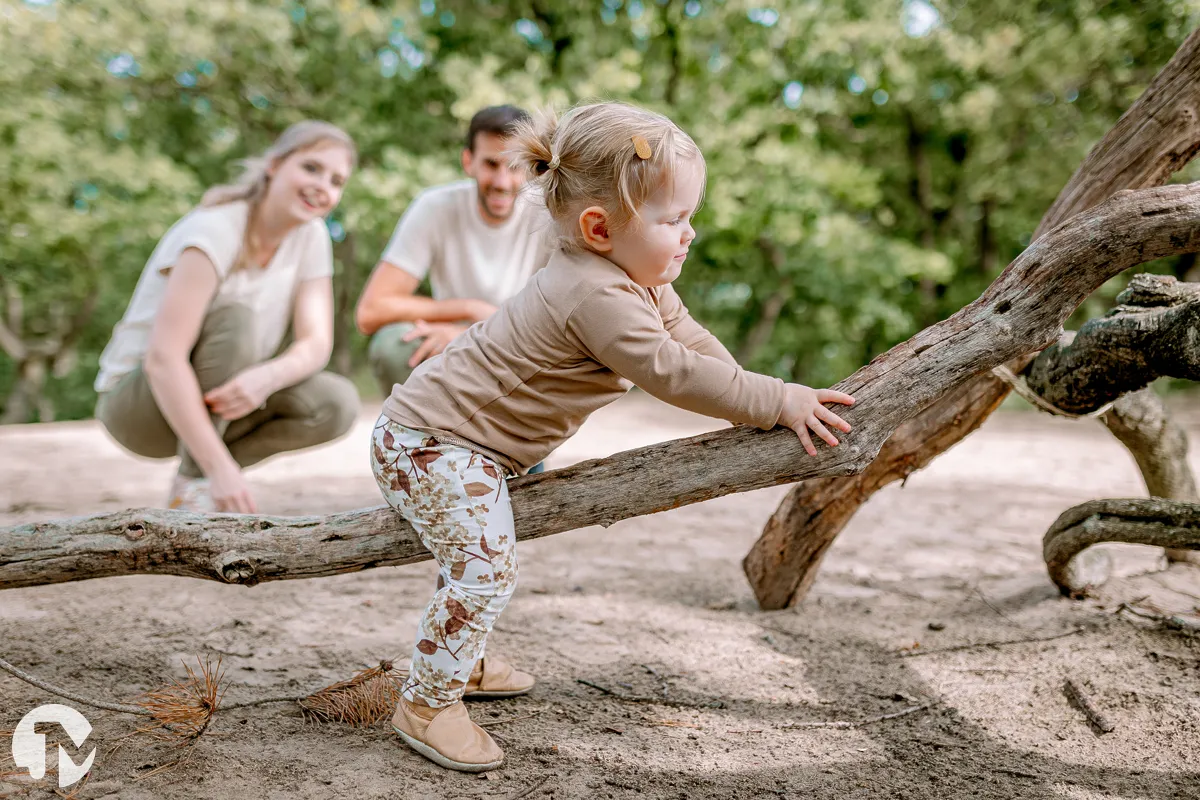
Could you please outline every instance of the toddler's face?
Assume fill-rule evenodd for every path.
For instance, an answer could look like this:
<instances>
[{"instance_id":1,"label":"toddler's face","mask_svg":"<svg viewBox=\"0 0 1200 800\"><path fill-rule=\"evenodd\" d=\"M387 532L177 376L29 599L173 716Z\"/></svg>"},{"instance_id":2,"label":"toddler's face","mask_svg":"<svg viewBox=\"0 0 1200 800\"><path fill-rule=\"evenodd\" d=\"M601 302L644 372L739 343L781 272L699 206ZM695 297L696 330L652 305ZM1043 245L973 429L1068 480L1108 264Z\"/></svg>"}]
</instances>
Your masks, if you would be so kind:
<instances>
[{"instance_id":1,"label":"toddler's face","mask_svg":"<svg viewBox=\"0 0 1200 800\"><path fill-rule=\"evenodd\" d=\"M645 288L669 284L679 276L690 245L696 235L690 221L699 203L704 184L704 170L699 160L691 160L681 164L672 184L660 188L639 210L640 218L611 235L611 250L606 256L623 269L635 283Z\"/></svg>"}]
</instances>

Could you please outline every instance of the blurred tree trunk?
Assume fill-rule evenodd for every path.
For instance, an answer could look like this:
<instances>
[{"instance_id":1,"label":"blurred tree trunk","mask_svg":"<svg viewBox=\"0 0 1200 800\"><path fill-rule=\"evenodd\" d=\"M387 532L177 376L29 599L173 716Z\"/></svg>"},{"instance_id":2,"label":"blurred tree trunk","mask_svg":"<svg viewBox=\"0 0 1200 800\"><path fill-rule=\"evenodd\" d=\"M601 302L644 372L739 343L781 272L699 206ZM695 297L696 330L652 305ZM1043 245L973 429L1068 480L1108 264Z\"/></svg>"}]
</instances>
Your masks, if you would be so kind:
<instances>
[{"instance_id":1,"label":"blurred tree trunk","mask_svg":"<svg viewBox=\"0 0 1200 800\"><path fill-rule=\"evenodd\" d=\"M93 315L99 295L98 289L91 290L72 316L62 304L54 305L45 323L46 333L27 333L23 299L17 287L11 283L4 283L5 309L0 315L0 348L15 362L17 378L5 402L0 424L18 424L30 421L35 411L39 422L52 422L56 416L53 402L45 395L46 381L51 374L61 378L74 367L76 340Z\"/></svg>"},{"instance_id":2,"label":"blurred tree trunk","mask_svg":"<svg viewBox=\"0 0 1200 800\"><path fill-rule=\"evenodd\" d=\"M784 257L782 249L767 237L761 237L758 244L772 270L776 287L763 303L758 318L745 337L735 357L740 364L750 364L761 348L771 340L779 317L793 293L792 279L783 275Z\"/></svg>"},{"instance_id":3,"label":"blurred tree trunk","mask_svg":"<svg viewBox=\"0 0 1200 800\"><path fill-rule=\"evenodd\" d=\"M331 370L349 378L353 371L352 342L356 332L355 309L359 284L355 240L353 233L347 233L344 239L335 248L335 256L343 271L335 283L334 338L333 349L330 361Z\"/></svg>"}]
</instances>

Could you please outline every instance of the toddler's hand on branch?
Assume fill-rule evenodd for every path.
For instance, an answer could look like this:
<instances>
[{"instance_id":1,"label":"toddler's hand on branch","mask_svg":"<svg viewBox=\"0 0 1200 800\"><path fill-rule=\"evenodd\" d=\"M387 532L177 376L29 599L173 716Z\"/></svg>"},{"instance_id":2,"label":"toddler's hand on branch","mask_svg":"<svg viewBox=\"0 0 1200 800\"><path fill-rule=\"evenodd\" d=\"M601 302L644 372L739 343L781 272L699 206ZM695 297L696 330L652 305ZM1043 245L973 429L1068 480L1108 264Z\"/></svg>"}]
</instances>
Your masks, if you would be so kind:
<instances>
[{"instance_id":1,"label":"toddler's hand on branch","mask_svg":"<svg viewBox=\"0 0 1200 800\"><path fill-rule=\"evenodd\" d=\"M851 395L828 389L815 389L797 384L786 384L785 404L778 423L794 430L809 455L816 456L816 450L809 429L831 446L838 446L838 440L825 426L824 422L843 432L850 432L851 426L822 404L835 403L851 406L855 401Z\"/></svg>"}]
</instances>

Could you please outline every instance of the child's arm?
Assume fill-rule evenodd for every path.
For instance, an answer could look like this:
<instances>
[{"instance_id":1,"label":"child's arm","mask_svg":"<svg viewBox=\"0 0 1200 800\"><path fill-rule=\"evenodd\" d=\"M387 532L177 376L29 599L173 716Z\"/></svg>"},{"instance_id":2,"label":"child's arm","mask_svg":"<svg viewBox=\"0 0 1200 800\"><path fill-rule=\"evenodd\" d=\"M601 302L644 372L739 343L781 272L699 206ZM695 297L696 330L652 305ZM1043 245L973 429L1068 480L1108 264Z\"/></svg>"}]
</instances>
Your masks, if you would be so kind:
<instances>
[{"instance_id":1,"label":"child's arm","mask_svg":"<svg viewBox=\"0 0 1200 800\"><path fill-rule=\"evenodd\" d=\"M825 425L849 433L850 426L823 404L827 403L854 404L854 398L841 392L785 383L779 379L743 370L739 365L689 349L668 332L659 311L647 304L630 286L612 285L593 290L570 314L566 326L595 359L659 399L682 408L737 423L749 423L766 430L778 424L794 429L808 454L816 455L810 430L832 447L839 442Z\"/></svg>"},{"instance_id":2,"label":"child's arm","mask_svg":"<svg viewBox=\"0 0 1200 800\"><path fill-rule=\"evenodd\" d=\"M673 339L692 351L718 359L728 364L736 366L737 361L722 343L716 337L693 318L671 285L667 284L658 290L658 306L664 327Z\"/></svg>"},{"instance_id":3,"label":"child's arm","mask_svg":"<svg viewBox=\"0 0 1200 800\"><path fill-rule=\"evenodd\" d=\"M766 430L775 427L783 411L786 392L784 382L776 378L744 371L735 363L691 350L668 332L658 310L643 300L632 286L619 284L599 287L588 295L572 312L566 322L567 329L595 359L659 399L688 410L738 423L749 423Z\"/></svg>"}]
</instances>

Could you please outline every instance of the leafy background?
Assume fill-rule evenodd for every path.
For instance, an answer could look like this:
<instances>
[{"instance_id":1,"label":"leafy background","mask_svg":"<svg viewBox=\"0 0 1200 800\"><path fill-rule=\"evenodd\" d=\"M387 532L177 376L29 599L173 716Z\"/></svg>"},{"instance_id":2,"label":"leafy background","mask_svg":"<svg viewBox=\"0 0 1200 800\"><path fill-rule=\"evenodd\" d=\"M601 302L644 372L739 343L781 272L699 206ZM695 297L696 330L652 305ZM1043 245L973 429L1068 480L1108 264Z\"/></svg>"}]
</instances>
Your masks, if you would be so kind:
<instances>
[{"instance_id":1,"label":"leafy background","mask_svg":"<svg viewBox=\"0 0 1200 800\"><path fill-rule=\"evenodd\" d=\"M1110 128L1200 20L1200 4L1181 0L1012 0L1000 4L958 0L758 0L541 0L537 2L312 0L304 3L161 0L0 0L0 310L7 332L0 332L0 419L9 423L90 416L97 359L158 237L214 183L230 178L235 159L259 151L288 124L303 118L325 118L347 128L361 147L362 163L329 226L336 242L337 344L332 368L361 378L366 341L353 330L353 305L398 216L420 188L455 178L465 123L480 106L502 102L563 107L583 99L622 98L666 112L695 137L709 161L708 189L688 267L677 285L695 315L715 331L748 367L815 385L830 385L887 348L971 301L1027 243L1040 217L1091 146ZM1076 320L1102 313L1129 277L1112 280L1078 312ZM1193 255L1143 267L1187 277Z\"/></svg>"}]
</instances>

